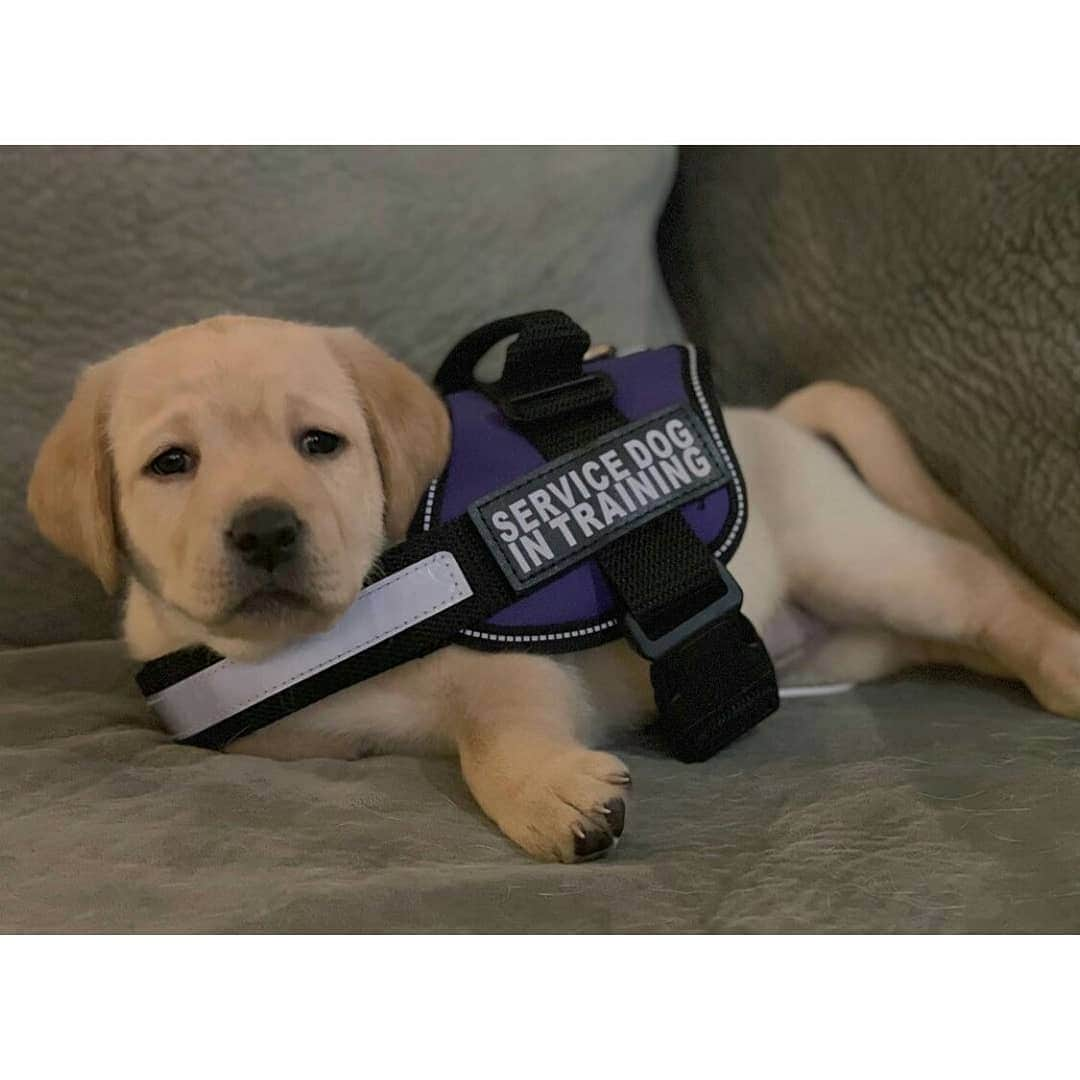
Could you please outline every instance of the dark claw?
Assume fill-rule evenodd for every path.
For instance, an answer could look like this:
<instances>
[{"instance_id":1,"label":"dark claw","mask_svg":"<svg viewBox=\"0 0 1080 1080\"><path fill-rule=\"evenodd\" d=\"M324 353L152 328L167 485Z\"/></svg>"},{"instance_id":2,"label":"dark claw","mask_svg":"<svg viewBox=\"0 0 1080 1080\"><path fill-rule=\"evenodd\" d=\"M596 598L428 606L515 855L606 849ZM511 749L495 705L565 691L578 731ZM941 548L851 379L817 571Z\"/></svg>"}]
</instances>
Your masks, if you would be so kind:
<instances>
[{"instance_id":1,"label":"dark claw","mask_svg":"<svg viewBox=\"0 0 1080 1080\"><path fill-rule=\"evenodd\" d=\"M575 856L580 860L586 860L599 857L605 853L613 846L615 839L608 831L592 826L588 826L584 836L575 835L574 846Z\"/></svg>"},{"instance_id":2,"label":"dark claw","mask_svg":"<svg viewBox=\"0 0 1080 1080\"><path fill-rule=\"evenodd\" d=\"M604 809L607 813L607 824L614 838L620 837L623 833L625 821L625 804L623 798L613 797L604 804Z\"/></svg>"}]
</instances>

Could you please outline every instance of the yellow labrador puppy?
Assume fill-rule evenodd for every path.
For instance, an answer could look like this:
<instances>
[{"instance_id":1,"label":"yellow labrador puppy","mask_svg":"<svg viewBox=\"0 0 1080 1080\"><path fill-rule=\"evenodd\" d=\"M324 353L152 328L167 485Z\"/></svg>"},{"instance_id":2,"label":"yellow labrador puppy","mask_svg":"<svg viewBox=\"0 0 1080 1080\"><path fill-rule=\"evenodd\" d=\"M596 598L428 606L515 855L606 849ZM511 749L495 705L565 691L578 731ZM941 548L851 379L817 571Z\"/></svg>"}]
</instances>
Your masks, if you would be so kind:
<instances>
[{"instance_id":1,"label":"yellow labrador puppy","mask_svg":"<svg viewBox=\"0 0 1080 1080\"><path fill-rule=\"evenodd\" d=\"M162 334L85 370L68 407L41 449L29 489L29 508L47 539L91 568L109 592L127 586L123 632L133 657L146 660L186 646L204 643L230 659L253 660L332 625L354 600L382 550L403 537L422 493L449 456L449 420L440 399L415 374L353 330L319 328L260 318L223 316ZM745 590L745 613L768 636L794 604L830 627L823 640L771 645L783 683L860 681L926 661L952 662L1023 679L1048 710L1080 717L1080 632L1072 618L1005 561L982 530L930 481L895 422L869 394L836 384L822 384L795 395L773 411L725 409L725 419L752 493L748 528L731 568ZM362 755L383 751L456 753L476 801L510 838L539 858L569 861L609 849L623 829L628 771L615 756L590 749L610 725L640 722L653 706L646 664L621 642L558 659L527 654L487 654L450 646L324 700L233 743L230 750L283 758ZM275 559L252 557L251 536L274 535ZM843 447L865 481L811 431L829 436Z\"/></svg>"}]
</instances>

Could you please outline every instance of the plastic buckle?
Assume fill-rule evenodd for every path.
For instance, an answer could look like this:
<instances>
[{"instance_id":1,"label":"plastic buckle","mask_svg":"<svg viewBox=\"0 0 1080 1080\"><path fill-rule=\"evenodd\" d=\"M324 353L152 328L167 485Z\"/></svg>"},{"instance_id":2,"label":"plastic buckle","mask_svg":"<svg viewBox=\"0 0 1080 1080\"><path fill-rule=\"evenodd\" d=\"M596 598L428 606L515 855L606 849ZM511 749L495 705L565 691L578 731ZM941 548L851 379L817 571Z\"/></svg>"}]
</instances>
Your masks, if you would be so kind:
<instances>
[{"instance_id":1,"label":"plastic buckle","mask_svg":"<svg viewBox=\"0 0 1080 1080\"><path fill-rule=\"evenodd\" d=\"M499 405L505 416L512 421L525 422L540 419L546 419L613 400L615 387L609 376L601 372L594 372L525 393L513 394L500 398ZM546 401L567 390L583 388L593 383L598 390L568 407L560 408L555 405L543 406Z\"/></svg>"},{"instance_id":2,"label":"plastic buckle","mask_svg":"<svg viewBox=\"0 0 1080 1080\"><path fill-rule=\"evenodd\" d=\"M742 589L724 565L718 561L717 565L726 588L724 595L658 638L652 639L647 636L636 619L630 614L625 615L624 622L632 643L641 656L651 661L659 660L678 647L700 630L741 607L743 596Z\"/></svg>"}]
</instances>

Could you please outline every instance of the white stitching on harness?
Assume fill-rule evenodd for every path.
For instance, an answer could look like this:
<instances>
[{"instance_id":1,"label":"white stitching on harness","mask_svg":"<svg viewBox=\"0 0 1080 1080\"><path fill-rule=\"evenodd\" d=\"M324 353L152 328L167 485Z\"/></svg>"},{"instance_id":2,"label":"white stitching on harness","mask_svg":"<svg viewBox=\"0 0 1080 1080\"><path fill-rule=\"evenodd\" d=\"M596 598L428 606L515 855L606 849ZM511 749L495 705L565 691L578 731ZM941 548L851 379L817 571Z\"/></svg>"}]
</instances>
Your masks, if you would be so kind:
<instances>
[{"instance_id":1,"label":"white stitching on harness","mask_svg":"<svg viewBox=\"0 0 1080 1080\"><path fill-rule=\"evenodd\" d=\"M432 518L434 501L438 483L438 477L435 477L429 486L425 506L423 531L430 531L430 527Z\"/></svg>"},{"instance_id":2,"label":"white stitching on harness","mask_svg":"<svg viewBox=\"0 0 1080 1080\"><path fill-rule=\"evenodd\" d=\"M461 632L469 636L494 641L507 641L511 642L526 641L538 641L561 640L574 637L584 636L611 628L617 624L617 620L611 619L601 623L586 628L570 631L539 635L512 635L492 634L480 631L466 629Z\"/></svg>"},{"instance_id":3,"label":"white stitching on harness","mask_svg":"<svg viewBox=\"0 0 1080 1080\"><path fill-rule=\"evenodd\" d=\"M696 349L692 344L688 344L689 360L689 369L691 382L710 431L723 457L731 476L736 495L736 520L726 539L719 549L714 554L718 559L739 535L745 512L745 497L739 473L733 462L721 437L706 396L701 385L698 370Z\"/></svg>"}]
</instances>

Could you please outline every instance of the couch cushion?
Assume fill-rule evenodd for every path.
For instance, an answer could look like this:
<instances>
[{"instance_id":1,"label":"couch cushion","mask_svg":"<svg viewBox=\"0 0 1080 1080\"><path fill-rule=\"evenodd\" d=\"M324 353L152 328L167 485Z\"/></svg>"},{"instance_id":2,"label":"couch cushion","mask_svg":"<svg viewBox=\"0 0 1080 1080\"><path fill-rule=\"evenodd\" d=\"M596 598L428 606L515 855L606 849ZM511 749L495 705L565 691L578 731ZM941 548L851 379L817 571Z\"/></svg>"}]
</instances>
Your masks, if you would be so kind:
<instances>
[{"instance_id":1,"label":"couch cushion","mask_svg":"<svg viewBox=\"0 0 1080 1080\"><path fill-rule=\"evenodd\" d=\"M94 580L39 542L23 507L25 485L37 446L66 401L78 367L167 327L228 310L361 328L428 375L458 335L495 316L537 307L563 307L601 339L632 345L667 343L680 333L656 267L653 232L674 171L674 154L667 150L68 149L0 151L0 229L5 249L0 271L0 585L0 643L24 644L113 635L113 616Z\"/></svg>"},{"instance_id":2,"label":"couch cushion","mask_svg":"<svg viewBox=\"0 0 1080 1080\"><path fill-rule=\"evenodd\" d=\"M933 471L1024 566L1075 610L1080 610L1080 427L1077 423L1080 375L1080 151L1042 149L786 150L686 151L664 238L669 283L691 336L712 349L727 400L771 404L786 390L825 376L844 379L874 390L898 413Z\"/></svg>"},{"instance_id":3,"label":"couch cushion","mask_svg":"<svg viewBox=\"0 0 1080 1080\"><path fill-rule=\"evenodd\" d=\"M1080 725L1039 712L1021 689L941 675L901 680L834 697L785 702L778 713L705 765L681 765L633 740L621 751L635 776L626 833L612 859L572 867L535 863L506 841L476 807L454 762L391 756L352 761L279 762L174 745L154 727L130 680L130 667L117 643L88 642L0 653L0 930L382 930L604 931L825 930L1076 930L1080 920L1075 877L1080 854Z\"/></svg>"}]
</instances>

